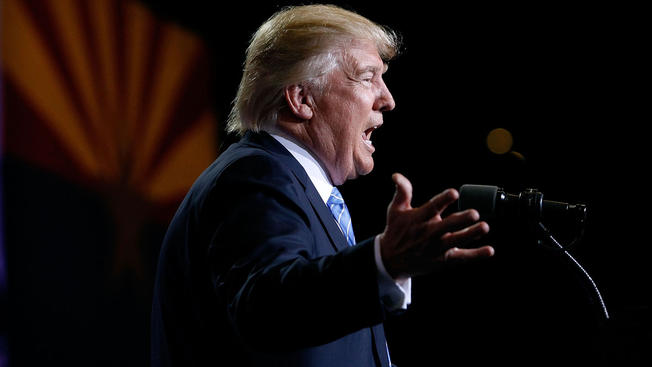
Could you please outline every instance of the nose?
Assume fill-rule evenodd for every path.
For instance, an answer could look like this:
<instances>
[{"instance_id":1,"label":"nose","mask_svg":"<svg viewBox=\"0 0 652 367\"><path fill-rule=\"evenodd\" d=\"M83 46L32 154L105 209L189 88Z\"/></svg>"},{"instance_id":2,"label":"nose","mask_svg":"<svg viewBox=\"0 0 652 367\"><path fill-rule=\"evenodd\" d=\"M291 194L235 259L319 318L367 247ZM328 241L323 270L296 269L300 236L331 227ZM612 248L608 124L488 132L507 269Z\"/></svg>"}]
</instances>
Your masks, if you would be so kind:
<instances>
[{"instance_id":1,"label":"nose","mask_svg":"<svg viewBox=\"0 0 652 367\"><path fill-rule=\"evenodd\" d=\"M381 78L380 83L380 87L379 94L375 102L374 109L381 112L390 111L395 108L395 102L392 95L384 82Z\"/></svg>"}]
</instances>

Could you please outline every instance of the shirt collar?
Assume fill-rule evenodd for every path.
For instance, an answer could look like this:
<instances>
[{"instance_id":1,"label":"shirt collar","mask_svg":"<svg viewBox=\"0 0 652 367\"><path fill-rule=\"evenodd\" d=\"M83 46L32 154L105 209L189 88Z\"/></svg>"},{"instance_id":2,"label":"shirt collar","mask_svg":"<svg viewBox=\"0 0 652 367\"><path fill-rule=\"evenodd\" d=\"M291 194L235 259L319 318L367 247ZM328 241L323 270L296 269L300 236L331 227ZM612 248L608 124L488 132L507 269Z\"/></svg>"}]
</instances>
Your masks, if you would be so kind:
<instances>
[{"instance_id":1,"label":"shirt collar","mask_svg":"<svg viewBox=\"0 0 652 367\"><path fill-rule=\"evenodd\" d=\"M324 202L325 204L332 193L333 186L328 175L316 158L307 150L295 142L285 137L274 134L269 134L274 138L288 150L304 169Z\"/></svg>"}]
</instances>

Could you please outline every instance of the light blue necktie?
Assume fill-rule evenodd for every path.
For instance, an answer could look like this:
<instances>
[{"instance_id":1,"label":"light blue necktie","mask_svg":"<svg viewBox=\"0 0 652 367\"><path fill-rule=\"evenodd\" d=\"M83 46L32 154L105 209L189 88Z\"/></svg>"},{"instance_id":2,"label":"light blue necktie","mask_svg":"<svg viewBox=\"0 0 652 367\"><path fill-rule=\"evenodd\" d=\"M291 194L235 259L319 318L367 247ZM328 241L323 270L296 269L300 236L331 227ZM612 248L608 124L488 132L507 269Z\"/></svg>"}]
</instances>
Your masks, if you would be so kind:
<instances>
[{"instance_id":1,"label":"light blue necktie","mask_svg":"<svg viewBox=\"0 0 652 367\"><path fill-rule=\"evenodd\" d=\"M331 194L327 201L327 205L334 217L341 230L346 236L349 246L354 246L356 243L352 227L350 214L341 194L337 188L333 187ZM391 366L391 360L389 356L389 351L386 344L388 358Z\"/></svg>"},{"instance_id":2,"label":"light blue necktie","mask_svg":"<svg viewBox=\"0 0 652 367\"><path fill-rule=\"evenodd\" d=\"M341 194L337 188L333 187L331 194L326 203L334 217L341 230L346 236L348 244L352 246L356 244L355 238L352 227L350 214Z\"/></svg>"}]
</instances>

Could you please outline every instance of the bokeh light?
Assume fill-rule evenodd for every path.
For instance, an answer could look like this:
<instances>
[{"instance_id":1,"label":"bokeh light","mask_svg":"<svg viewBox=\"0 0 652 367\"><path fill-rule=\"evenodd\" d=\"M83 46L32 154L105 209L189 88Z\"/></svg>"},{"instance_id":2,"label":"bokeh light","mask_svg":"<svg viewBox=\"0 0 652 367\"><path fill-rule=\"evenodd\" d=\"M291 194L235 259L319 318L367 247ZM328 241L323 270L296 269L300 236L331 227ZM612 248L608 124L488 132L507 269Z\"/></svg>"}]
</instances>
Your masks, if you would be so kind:
<instances>
[{"instance_id":1,"label":"bokeh light","mask_svg":"<svg viewBox=\"0 0 652 367\"><path fill-rule=\"evenodd\" d=\"M507 153L511 150L513 144L513 140L512 135L509 131L503 128L496 128L489 132L486 140L487 146L490 151L495 154L501 155Z\"/></svg>"}]
</instances>

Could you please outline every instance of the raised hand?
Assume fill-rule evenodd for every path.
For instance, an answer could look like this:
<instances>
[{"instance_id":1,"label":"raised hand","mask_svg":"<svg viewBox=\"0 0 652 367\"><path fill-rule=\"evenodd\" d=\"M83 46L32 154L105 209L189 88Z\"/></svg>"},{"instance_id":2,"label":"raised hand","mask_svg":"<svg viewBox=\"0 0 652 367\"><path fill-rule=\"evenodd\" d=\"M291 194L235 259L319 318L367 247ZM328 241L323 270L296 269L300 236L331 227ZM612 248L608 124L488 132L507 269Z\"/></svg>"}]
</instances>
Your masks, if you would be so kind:
<instances>
[{"instance_id":1,"label":"raised hand","mask_svg":"<svg viewBox=\"0 0 652 367\"><path fill-rule=\"evenodd\" d=\"M446 263L464 261L472 259L490 257L495 253L492 246L472 247L473 243L489 232L489 225L480 219L477 211L473 209L457 212L442 219L442 212L460 196L456 189L448 189L435 196L422 206L415 208L411 207L412 186L409 180L397 172L392 178L396 185L396 193L388 207L386 228L380 236L381 255L385 268L394 279L427 273Z\"/></svg>"}]
</instances>

